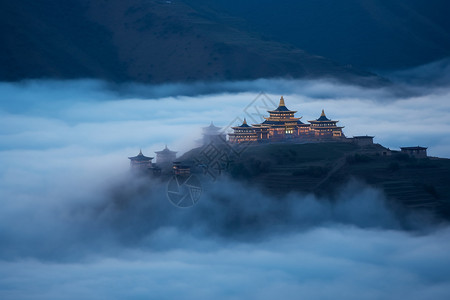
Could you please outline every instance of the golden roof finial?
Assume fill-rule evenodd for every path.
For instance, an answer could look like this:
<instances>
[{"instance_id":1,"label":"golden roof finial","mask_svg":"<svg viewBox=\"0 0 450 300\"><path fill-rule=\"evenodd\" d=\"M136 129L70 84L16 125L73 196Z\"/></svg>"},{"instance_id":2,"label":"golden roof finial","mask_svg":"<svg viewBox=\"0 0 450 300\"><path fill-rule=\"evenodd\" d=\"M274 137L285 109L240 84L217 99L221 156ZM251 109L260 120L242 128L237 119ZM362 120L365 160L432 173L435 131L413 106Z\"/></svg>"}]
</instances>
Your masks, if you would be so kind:
<instances>
[{"instance_id":1,"label":"golden roof finial","mask_svg":"<svg viewBox=\"0 0 450 300\"><path fill-rule=\"evenodd\" d=\"M246 118L244 118L243 124L247 124Z\"/></svg>"},{"instance_id":2,"label":"golden roof finial","mask_svg":"<svg viewBox=\"0 0 450 300\"><path fill-rule=\"evenodd\" d=\"M283 96L281 96L279 104L279 106L285 106L285 104Z\"/></svg>"},{"instance_id":3,"label":"golden roof finial","mask_svg":"<svg viewBox=\"0 0 450 300\"><path fill-rule=\"evenodd\" d=\"M324 116L326 116L324 112L324 109L322 109L321 117L322 116L326 117Z\"/></svg>"}]
</instances>

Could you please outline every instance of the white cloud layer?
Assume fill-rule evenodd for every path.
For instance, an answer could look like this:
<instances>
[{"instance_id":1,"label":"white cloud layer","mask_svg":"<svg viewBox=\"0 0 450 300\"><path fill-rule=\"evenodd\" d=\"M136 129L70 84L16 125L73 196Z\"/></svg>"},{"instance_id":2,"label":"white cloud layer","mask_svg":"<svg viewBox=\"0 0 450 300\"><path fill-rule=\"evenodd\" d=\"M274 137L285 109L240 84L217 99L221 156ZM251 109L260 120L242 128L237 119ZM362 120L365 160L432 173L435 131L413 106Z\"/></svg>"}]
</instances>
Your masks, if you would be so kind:
<instances>
[{"instance_id":1,"label":"white cloud layer","mask_svg":"<svg viewBox=\"0 0 450 300\"><path fill-rule=\"evenodd\" d=\"M398 85L382 88L366 88L341 85L327 81L261 80L247 82L176 84L160 86L114 85L92 80L68 81L40 81L0 84L0 299L268 299L381 299L447 299L450 292L449 230L446 226L424 225L424 216L403 215L386 207L382 193L359 183L349 183L333 202L308 195L290 195L281 200L267 196L256 190L231 182L222 182L207 187L198 205L189 210L178 210L170 205L164 194L164 185L129 178L127 157L137 154L140 148L151 157L167 143L170 148L182 152L193 147L202 127L213 120L216 125L225 126L234 120L246 116L245 107L263 91L275 104L283 93L288 107L307 120L318 118L323 107L329 117L340 121L347 135L375 135L375 141L391 148L416 145L428 146L430 155L450 157L450 101L450 88Z\"/></svg>"},{"instance_id":2,"label":"white cloud layer","mask_svg":"<svg viewBox=\"0 0 450 300\"><path fill-rule=\"evenodd\" d=\"M1 299L209 299L297 299L301 298L312 299L446 299L449 294L450 263L448 257L448 230L438 232L430 236L414 236L403 232L368 230L347 227L337 228L319 228L303 233L273 238L257 244L235 243L229 246L204 251L184 249L160 252L144 252L136 250L125 253L125 257L103 258L91 262L59 264L36 261L14 261L1 263L1 287L9 287L3 290Z\"/></svg>"}]
</instances>

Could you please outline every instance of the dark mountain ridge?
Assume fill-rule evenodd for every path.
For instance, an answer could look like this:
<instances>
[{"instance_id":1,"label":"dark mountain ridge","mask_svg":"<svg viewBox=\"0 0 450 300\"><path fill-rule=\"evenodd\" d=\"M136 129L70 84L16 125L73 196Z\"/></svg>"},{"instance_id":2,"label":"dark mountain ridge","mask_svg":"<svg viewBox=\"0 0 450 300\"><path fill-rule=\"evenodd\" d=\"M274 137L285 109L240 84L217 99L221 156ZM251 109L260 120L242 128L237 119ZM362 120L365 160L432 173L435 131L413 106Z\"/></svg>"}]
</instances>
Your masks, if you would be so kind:
<instances>
[{"instance_id":1,"label":"dark mountain ridge","mask_svg":"<svg viewBox=\"0 0 450 300\"><path fill-rule=\"evenodd\" d=\"M262 39L258 33L251 33L243 29L244 20L220 12L207 5L198 6L186 1L132 0L128 1L52 0L33 1L29 0L3 1L0 5L1 38L0 44L3 54L0 58L0 80L14 81L31 78L49 78L66 79L90 77L120 82L131 81L158 83L165 82L206 80L233 80L272 77L314 78L327 77L361 83L374 81L379 83L379 78L370 73L336 63L323 57L312 55L294 46L276 41Z\"/></svg>"},{"instance_id":2,"label":"dark mountain ridge","mask_svg":"<svg viewBox=\"0 0 450 300\"><path fill-rule=\"evenodd\" d=\"M244 1L228 0L185 0L199 7L207 6L245 19L246 29L263 34L268 39L291 44L312 53L319 54L344 64L351 64L357 67L372 70L388 70L409 68L450 57L450 19L448 15L450 8L450 3L445 0L347 0L341 1L319 0L286 0L281 2L272 0L248 0Z\"/></svg>"}]
</instances>

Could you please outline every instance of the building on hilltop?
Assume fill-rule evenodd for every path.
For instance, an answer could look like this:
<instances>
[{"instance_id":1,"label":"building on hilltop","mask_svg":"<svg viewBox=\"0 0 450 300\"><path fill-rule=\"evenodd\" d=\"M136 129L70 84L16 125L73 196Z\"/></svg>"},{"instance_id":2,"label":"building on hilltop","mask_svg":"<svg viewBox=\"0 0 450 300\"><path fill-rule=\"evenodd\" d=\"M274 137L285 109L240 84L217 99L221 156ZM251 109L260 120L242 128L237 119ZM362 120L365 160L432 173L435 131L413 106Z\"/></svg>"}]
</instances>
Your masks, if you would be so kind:
<instances>
[{"instance_id":1,"label":"building on hilltop","mask_svg":"<svg viewBox=\"0 0 450 300\"><path fill-rule=\"evenodd\" d=\"M233 127L234 133L230 133L229 136L229 142L234 143L255 142L259 139L258 138L254 127L247 124L245 117L243 123L243 124L239 126Z\"/></svg>"},{"instance_id":2,"label":"building on hilltop","mask_svg":"<svg viewBox=\"0 0 450 300\"><path fill-rule=\"evenodd\" d=\"M272 141L289 139L297 137L308 132L309 125L304 123L300 121L301 117L296 119L295 114L298 111L292 111L287 108L285 104L283 96L282 95L280 99L279 106L275 110L269 111L269 117L265 117L266 120L260 124L253 124L259 140L272 140Z\"/></svg>"},{"instance_id":3,"label":"building on hilltop","mask_svg":"<svg viewBox=\"0 0 450 300\"><path fill-rule=\"evenodd\" d=\"M156 163L159 164L163 165L165 164L169 164L173 163L176 159L176 151L172 151L168 149L167 144L164 149L160 151L156 151Z\"/></svg>"},{"instance_id":4,"label":"building on hilltop","mask_svg":"<svg viewBox=\"0 0 450 300\"><path fill-rule=\"evenodd\" d=\"M410 156L410 157L421 158L426 158L427 156L427 147L422 147L418 146L416 147L401 147L401 153L404 153Z\"/></svg>"},{"instance_id":5,"label":"building on hilltop","mask_svg":"<svg viewBox=\"0 0 450 300\"><path fill-rule=\"evenodd\" d=\"M359 146L364 146L373 145L373 140L374 136L369 136L365 135L367 136L353 136L352 141L354 143L358 145Z\"/></svg>"},{"instance_id":6,"label":"building on hilltop","mask_svg":"<svg viewBox=\"0 0 450 300\"><path fill-rule=\"evenodd\" d=\"M307 122L311 123L310 128L310 132L312 136L322 138L340 138L344 136L341 129L345 127L340 127L335 124L340 121L334 121L327 118L323 109L322 108L322 113L318 119L309 121Z\"/></svg>"},{"instance_id":7,"label":"building on hilltop","mask_svg":"<svg viewBox=\"0 0 450 300\"><path fill-rule=\"evenodd\" d=\"M128 157L130 160L130 167L133 169L146 170L152 167L152 161L153 157L148 157L143 155L141 149L139 153L137 156L132 157Z\"/></svg>"},{"instance_id":8,"label":"building on hilltop","mask_svg":"<svg viewBox=\"0 0 450 300\"><path fill-rule=\"evenodd\" d=\"M269 111L269 117L265 117L265 121L259 124L252 124L252 126L242 124L241 126L233 127L234 132L229 134L229 143L240 143L243 141L254 141L253 130L256 135L256 141L260 142L285 141L289 140L296 141L315 141L345 138L341 127L335 124L340 121L334 121L327 118L323 110L321 115L317 120L307 121L311 124L306 124L299 120L303 117L295 117L296 111L289 110L286 106L282 95L278 107L274 110Z\"/></svg>"},{"instance_id":9,"label":"building on hilltop","mask_svg":"<svg viewBox=\"0 0 450 300\"><path fill-rule=\"evenodd\" d=\"M206 127L203 127L203 144L206 145L212 143L210 142L217 143L218 143L226 141L226 134L222 132L222 128L220 127L215 126L212 121L210 125Z\"/></svg>"}]
</instances>

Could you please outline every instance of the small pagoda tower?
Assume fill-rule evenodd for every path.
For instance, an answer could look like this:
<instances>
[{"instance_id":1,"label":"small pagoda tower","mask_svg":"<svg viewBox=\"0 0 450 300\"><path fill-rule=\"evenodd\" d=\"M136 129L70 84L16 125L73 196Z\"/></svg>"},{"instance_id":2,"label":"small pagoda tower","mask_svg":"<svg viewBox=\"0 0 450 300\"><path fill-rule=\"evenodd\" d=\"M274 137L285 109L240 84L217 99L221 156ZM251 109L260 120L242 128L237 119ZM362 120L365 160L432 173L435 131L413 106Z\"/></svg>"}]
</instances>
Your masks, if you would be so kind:
<instances>
[{"instance_id":1,"label":"small pagoda tower","mask_svg":"<svg viewBox=\"0 0 450 300\"><path fill-rule=\"evenodd\" d=\"M257 140L257 135L254 128L253 127L248 125L245 118L244 119L243 124L239 126L233 127L234 133L227 134L229 135L229 142L232 143L243 143L256 142Z\"/></svg>"},{"instance_id":2,"label":"small pagoda tower","mask_svg":"<svg viewBox=\"0 0 450 300\"><path fill-rule=\"evenodd\" d=\"M176 151L172 151L168 149L167 144L164 149L160 151L156 151L156 163L159 164L163 165L166 164L172 164L176 159Z\"/></svg>"},{"instance_id":3,"label":"small pagoda tower","mask_svg":"<svg viewBox=\"0 0 450 300\"><path fill-rule=\"evenodd\" d=\"M143 155L142 151L140 150L139 154L136 156L132 157L128 157L130 160L130 167L133 169L146 170L152 167L152 161L153 157L148 157Z\"/></svg>"},{"instance_id":4,"label":"small pagoda tower","mask_svg":"<svg viewBox=\"0 0 450 300\"><path fill-rule=\"evenodd\" d=\"M338 121L331 120L327 118L323 109L322 108L322 113L318 119L309 121L307 122L311 123L310 128L311 133L314 137L323 138L338 138L345 137L342 131L344 127L340 127L336 125Z\"/></svg>"},{"instance_id":5,"label":"small pagoda tower","mask_svg":"<svg viewBox=\"0 0 450 300\"><path fill-rule=\"evenodd\" d=\"M291 111L287 108L285 104L284 98L282 95L279 102L279 106L275 110L269 111L270 116L264 118L266 119L263 123L259 124L252 124L256 132L260 139L282 140L290 138L297 137L303 134L308 132L309 124L305 124L300 121L301 117L298 118L294 116L297 111Z\"/></svg>"},{"instance_id":6,"label":"small pagoda tower","mask_svg":"<svg viewBox=\"0 0 450 300\"><path fill-rule=\"evenodd\" d=\"M226 135L220 130L223 128L215 126L212 121L210 125L206 127L203 127L203 144L207 145L208 144L212 142L217 143L223 142L226 141Z\"/></svg>"}]
</instances>

